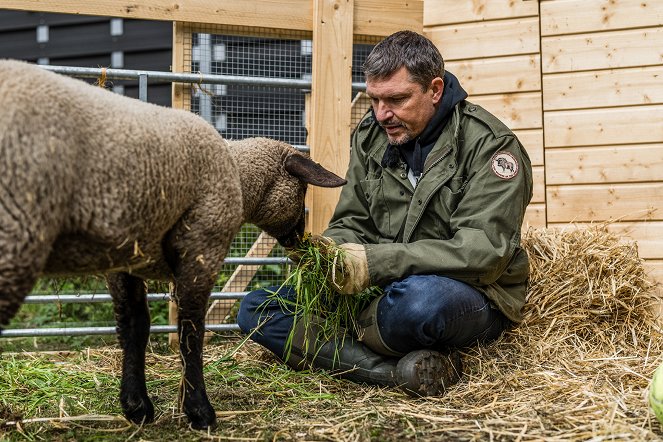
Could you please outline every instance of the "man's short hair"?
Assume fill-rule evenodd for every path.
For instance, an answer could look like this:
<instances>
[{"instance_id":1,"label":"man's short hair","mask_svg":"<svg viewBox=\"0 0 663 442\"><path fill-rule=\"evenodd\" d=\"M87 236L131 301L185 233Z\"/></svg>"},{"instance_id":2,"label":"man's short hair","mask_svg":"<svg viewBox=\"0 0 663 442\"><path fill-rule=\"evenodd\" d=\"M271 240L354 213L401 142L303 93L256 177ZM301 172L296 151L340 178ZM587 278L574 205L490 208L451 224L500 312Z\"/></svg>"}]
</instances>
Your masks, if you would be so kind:
<instances>
[{"instance_id":1,"label":"man's short hair","mask_svg":"<svg viewBox=\"0 0 663 442\"><path fill-rule=\"evenodd\" d=\"M387 37L376 45L368 56L363 65L364 74L367 80L381 80L389 77L404 66L408 70L411 80L421 85L424 91L430 86L432 80L437 77L444 78L444 60L436 46L426 37L412 31L399 31Z\"/></svg>"}]
</instances>

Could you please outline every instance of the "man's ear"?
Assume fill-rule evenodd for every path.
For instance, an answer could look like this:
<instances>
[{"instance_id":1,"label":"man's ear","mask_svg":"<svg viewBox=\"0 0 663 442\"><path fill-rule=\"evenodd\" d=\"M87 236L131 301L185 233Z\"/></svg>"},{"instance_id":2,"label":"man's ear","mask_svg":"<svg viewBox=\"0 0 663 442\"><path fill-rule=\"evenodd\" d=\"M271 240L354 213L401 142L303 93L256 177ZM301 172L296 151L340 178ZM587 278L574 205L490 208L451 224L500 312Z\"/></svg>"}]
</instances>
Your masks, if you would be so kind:
<instances>
[{"instance_id":1,"label":"man's ear","mask_svg":"<svg viewBox=\"0 0 663 442\"><path fill-rule=\"evenodd\" d=\"M432 95L433 103L436 104L441 100L443 94L444 86L444 81L441 77L437 77L432 80L431 85L429 90L431 91Z\"/></svg>"}]
</instances>

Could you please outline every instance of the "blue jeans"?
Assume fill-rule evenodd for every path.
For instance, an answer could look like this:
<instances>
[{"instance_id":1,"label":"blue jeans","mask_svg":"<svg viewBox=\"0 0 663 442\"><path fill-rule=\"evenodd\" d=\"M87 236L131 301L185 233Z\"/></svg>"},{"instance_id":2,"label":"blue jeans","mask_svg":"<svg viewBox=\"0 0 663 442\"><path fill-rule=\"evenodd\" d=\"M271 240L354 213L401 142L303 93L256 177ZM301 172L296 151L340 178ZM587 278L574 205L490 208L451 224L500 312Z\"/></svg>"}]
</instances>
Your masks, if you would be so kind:
<instances>
[{"instance_id":1,"label":"blue jeans","mask_svg":"<svg viewBox=\"0 0 663 442\"><path fill-rule=\"evenodd\" d=\"M450 347L465 347L478 342L484 342L496 339L511 323L483 294L471 286L450 278L433 275L414 275L387 285L384 289L384 295L378 304L377 323L383 340L388 347L402 353L423 349L443 350ZM254 291L247 294L240 304L237 321L244 334L253 332L251 339L269 349L279 357L283 357L285 344L294 322L293 313L283 310L280 303L275 300L268 301L268 295L280 288L272 287ZM295 291L290 287L283 287L278 292L278 296L293 299Z\"/></svg>"}]
</instances>

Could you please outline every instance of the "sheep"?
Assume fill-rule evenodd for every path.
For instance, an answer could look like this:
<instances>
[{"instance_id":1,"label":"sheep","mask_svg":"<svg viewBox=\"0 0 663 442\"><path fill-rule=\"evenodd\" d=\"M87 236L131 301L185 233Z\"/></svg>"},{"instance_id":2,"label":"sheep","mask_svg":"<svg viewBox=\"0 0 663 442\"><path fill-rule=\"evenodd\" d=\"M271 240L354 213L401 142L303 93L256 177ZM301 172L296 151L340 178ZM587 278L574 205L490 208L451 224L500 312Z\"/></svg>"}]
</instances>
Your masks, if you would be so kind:
<instances>
[{"instance_id":1,"label":"sheep","mask_svg":"<svg viewBox=\"0 0 663 442\"><path fill-rule=\"evenodd\" d=\"M245 222L254 223L289 248L304 230L304 196L307 184L328 187L342 186L345 181L283 142L262 138L226 142L210 124L192 113L141 102L23 62L0 59L0 242L0 334L40 276L104 274L113 300L119 343L124 353L120 397L124 415L135 424L154 421L154 409L145 385L145 355L150 323L145 280L161 280L174 282L173 300L178 304L178 329L183 370L180 392L183 410L196 430L215 427L215 413L206 393L202 369L202 350L205 311L213 285L233 238Z\"/></svg>"}]
</instances>

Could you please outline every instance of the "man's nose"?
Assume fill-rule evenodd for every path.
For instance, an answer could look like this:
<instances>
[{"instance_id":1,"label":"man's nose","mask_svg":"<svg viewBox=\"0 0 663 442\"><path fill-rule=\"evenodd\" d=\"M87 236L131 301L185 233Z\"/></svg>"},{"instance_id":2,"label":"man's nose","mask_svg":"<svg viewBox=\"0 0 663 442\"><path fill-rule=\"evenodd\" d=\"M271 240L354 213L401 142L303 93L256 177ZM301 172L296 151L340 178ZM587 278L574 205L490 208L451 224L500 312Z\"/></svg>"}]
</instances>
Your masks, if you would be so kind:
<instances>
[{"instance_id":1,"label":"man's nose","mask_svg":"<svg viewBox=\"0 0 663 442\"><path fill-rule=\"evenodd\" d=\"M379 102L375 105L374 110L377 120L380 122L388 121L393 117L393 113L390 108L383 103Z\"/></svg>"}]
</instances>

